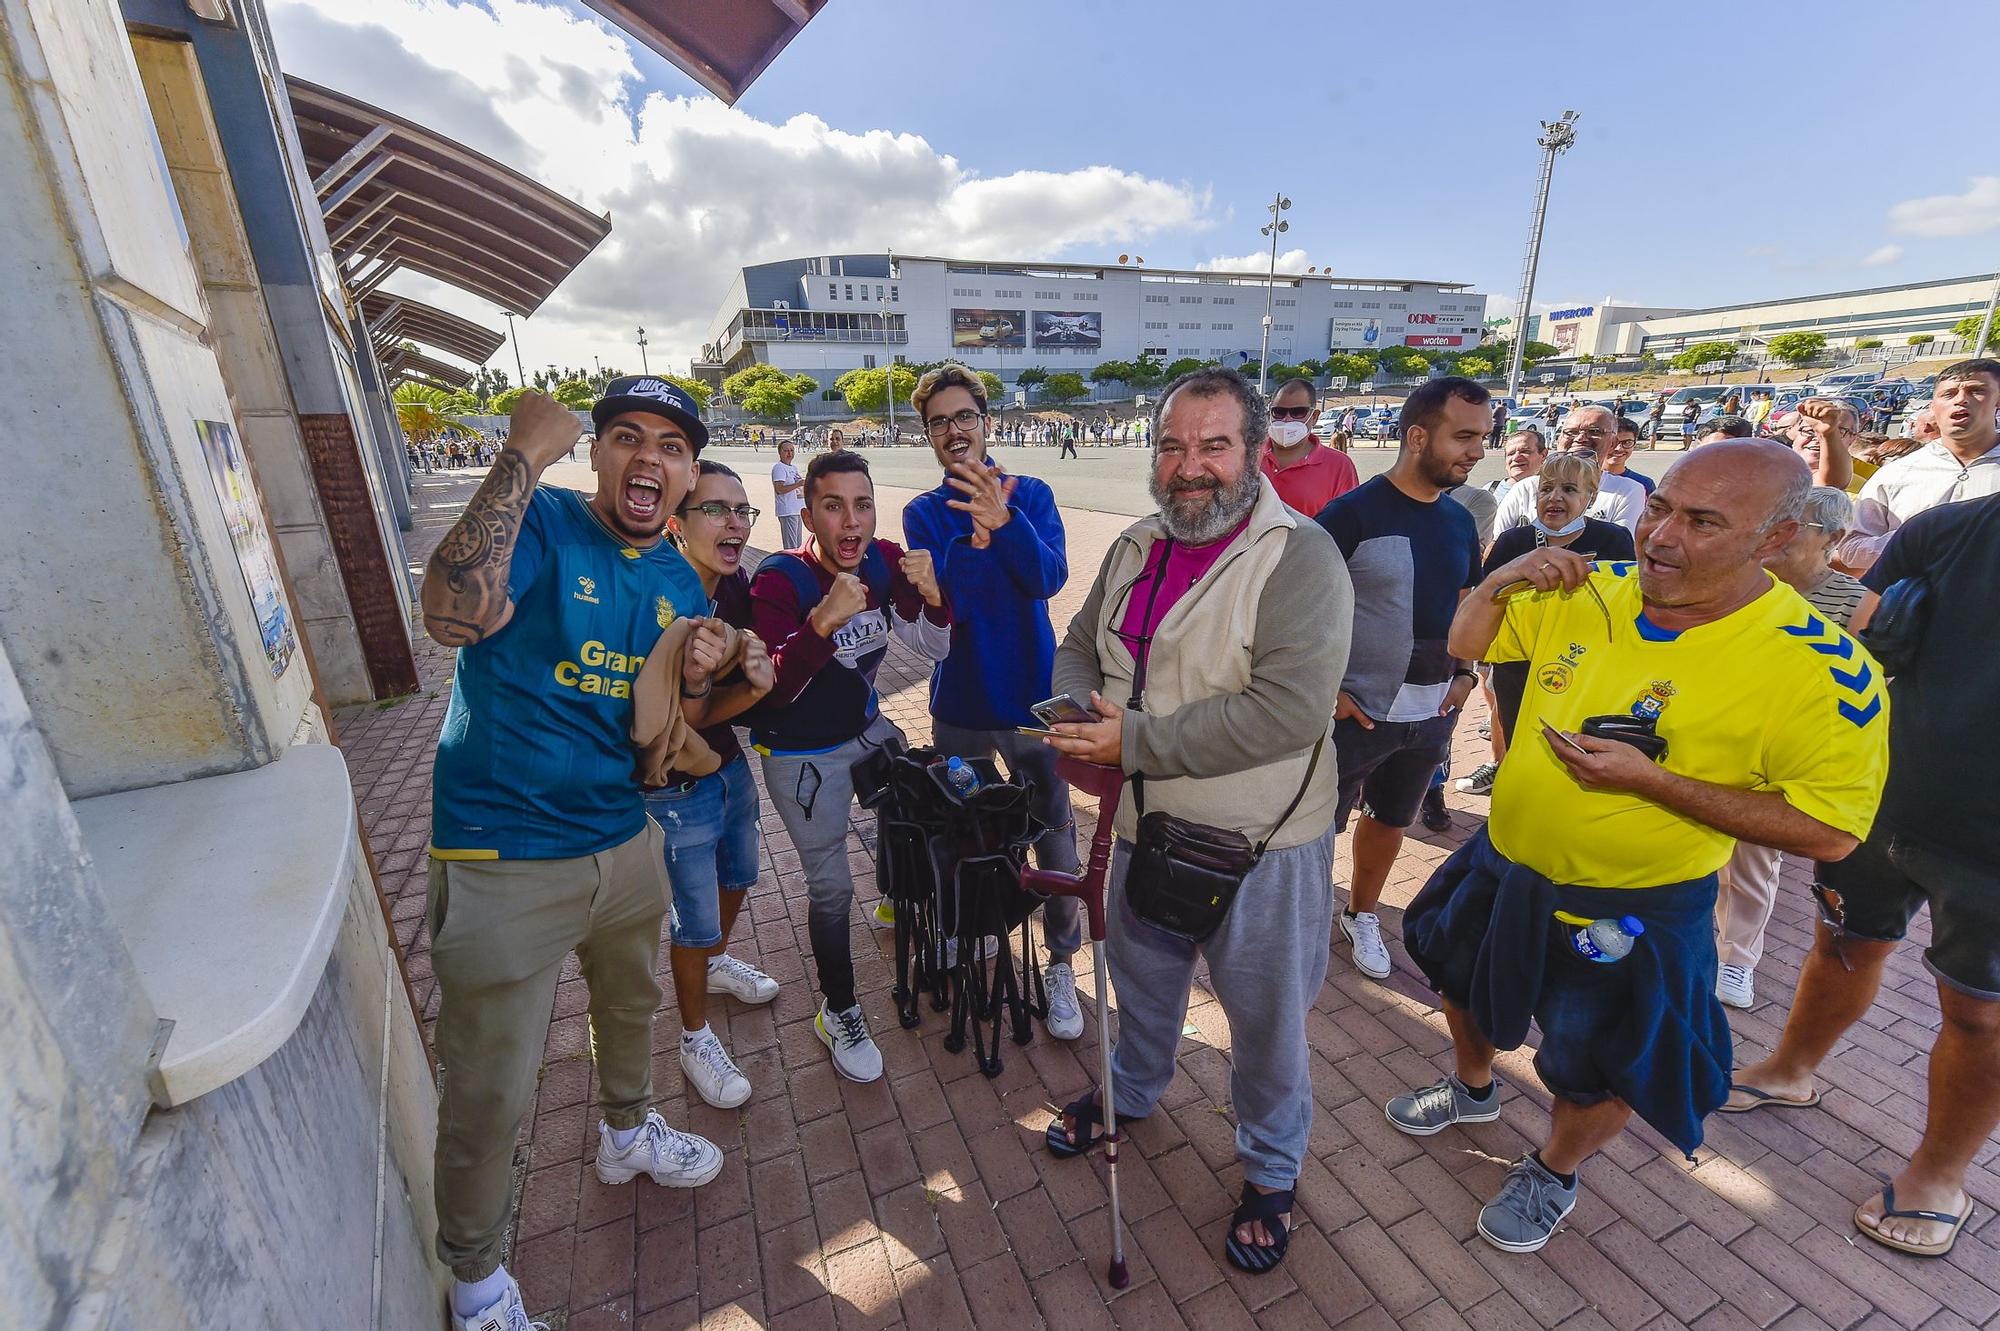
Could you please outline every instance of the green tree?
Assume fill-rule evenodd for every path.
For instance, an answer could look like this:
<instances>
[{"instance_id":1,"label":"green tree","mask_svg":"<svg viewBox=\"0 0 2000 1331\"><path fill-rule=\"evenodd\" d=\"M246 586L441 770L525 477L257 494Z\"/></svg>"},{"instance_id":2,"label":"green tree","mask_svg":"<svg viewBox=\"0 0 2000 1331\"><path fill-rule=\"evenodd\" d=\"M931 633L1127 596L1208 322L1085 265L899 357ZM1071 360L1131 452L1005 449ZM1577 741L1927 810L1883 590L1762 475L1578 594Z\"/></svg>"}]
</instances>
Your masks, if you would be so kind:
<instances>
[{"instance_id":1,"label":"green tree","mask_svg":"<svg viewBox=\"0 0 2000 1331\"><path fill-rule=\"evenodd\" d=\"M1721 341L1699 342L1675 355L1669 363L1674 368L1692 371L1701 365L1716 362L1726 363L1733 358L1736 348L1732 343Z\"/></svg>"},{"instance_id":2,"label":"green tree","mask_svg":"<svg viewBox=\"0 0 2000 1331\"><path fill-rule=\"evenodd\" d=\"M1324 364L1319 360L1308 358L1300 361L1297 367L1298 372L1301 376L1309 378L1317 378L1325 373Z\"/></svg>"},{"instance_id":3,"label":"green tree","mask_svg":"<svg viewBox=\"0 0 2000 1331\"><path fill-rule=\"evenodd\" d=\"M581 379L570 379L557 384L552 394L556 401L575 410L588 410L596 400L597 395L588 382Z\"/></svg>"},{"instance_id":4,"label":"green tree","mask_svg":"<svg viewBox=\"0 0 2000 1331\"><path fill-rule=\"evenodd\" d=\"M528 390L523 387L517 386L503 389L490 400L489 405L492 414L505 416L510 414L520 399Z\"/></svg>"},{"instance_id":5,"label":"green tree","mask_svg":"<svg viewBox=\"0 0 2000 1331\"><path fill-rule=\"evenodd\" d=\"M1969 343L1977 338L1982 319L1981 315L1970 315L1955 323L1952 335ZM1985 346L1986 350L2000 347L2000 321L1996 321L1995 327L1989 334ZM1972 348L1972 354L1977 354L1980 348Z\"/></svg>"},{"instance_id":6,"label":"green tree","mask_svg":"<svg viewBox=\"0 0 2000 1331\"><path fill-rule=\"evenodd\" d=\"M1880 348L1884 345L1883 340L1878 338L1862 338L1853 343L1856 350L1870 350Z\"/></svg>"},{"instance_id":7,"label":"green tree","mask_svg":"<svg viewBox=\"0 0 2000 1331\"><path fill-rule=\"evenodd\" d=\"M1414 376L1427 374L1432 362L1423 352L1414 348L1391 348L1381 353L1381 364L1392 373L1401 376Z\"/></svg>"},{"instance_id":8,"label":"green tree","mask_svg":"<svg viewBox=\"0 0 2000 1331\"><path fill-rule=\"evenodd\" d=\"M1497 371L1494 363L1481 356L1466 356L1459 359L1455 366L1455 372L1463 376L1475 379L1492 375Z\"/></svg>"},{"instance_id":9,"label":"green tree","mask_svg":"<svg viewBox=\"0 0 2000 1331\"><path fill-rule=\"evenodd\" d=\"M1376 357L1371 353L1333 353L1324 363L1324 371L1331 376L1347 378L1351 383L1358 383L1365 380L1374 373L1377 367Z\"/></svg>"},{"instance_id":10,"label":"green tree","mask_svg":"<svg viewBox=\"0 0 2000 1331\"><path fill-rule=\"evenodd\" d=\"M724 392L741 404L745 412L763 419L777 421L791 417L801 399L820 390L820 385L812 376L804 374L788 375L776 366L758 363L724 380Z\"/></svg>"},{"instance_id":11,"label":"green tree","mask_svg":"<svg viewBox=\"0 0 2000 1331\"><path fill-rule=\"evenodd\" d=\"M406 436L413 438L425 438L445 433L471 433L466 426L451 418L449 411L450 393L433 386L406 381L394 389L392 395L399 422Z\"/></svg>"},{"instance_id":12,"label":"green tree","mask_svg":"<svg viewBox=\"0 0 2000 1331\"><path fill-rule=\"evenodd\" d=\"M1167 365L1163 372L1165 380L1170 381L1200 369L1212 363L1197 357L1182 357Z\"/></svg>"},{"instance_id":13,"label":"green tree","mask_svg":"<svg viewBox=\"0 0 2000 1331\"><path fill-rule=\"evenodd\" d=\"M1127 382L1136 390L1142 391L1156 386L1163 382L1166 374L1166 368L1159 360L1142 357L1132 363L1133 375Z\"/></svg>"},{"instance_id":14,"label":"green tree","mask_svg":"<svg viewBox=\"0 0 2000 1331\"><path fill-rule=\"evenodd\" d=\"M1045 367L1031 366L1023 369L1017 373L1015 383L1026 393L1026 400L1030 402L1034 400L1036 388L1049 380L1050 373Z\"/></svg>"},{"instance_id":15,"label":"green tree","mask_svg":"<svg viewBox=\"0 0 2000 1331\"><path fill-rule=\"evenodd\" d=\"M849 409L857 413L870 414L886 411L889 392L893 391L897 403L906 403L915 390L919 377L914 367L896 363L894 367L851 370L836 380L835 387L841 392Z\"/></svg>"},{"instance_id":16,"label":"green tree","mask_svg":"<svg viewBox=\"0 0 2000 1331\"><path fill-rule=\"evenodd\" d=\"M698 405L705 409L711 401L715 391L712 385L702 380L688 376L664 374L659 377L679 387L695 399Z\"/></svg>"},{"instance_id":17,"label":"green tree","mask_svg":"<svg viewBox=\"0 0 2000 1331\"><path fill-rule=\"evenodd\" d=\"M990 408L1002 405L1005 390L1004 385L998 375L988 371L980 370L976 372L981 383L983 391Z\"/></svg>"},{"instance_id":18,"label":"green tree","mask_svg":"<svg viewBox=\"0 0 2000 1331\"><path fill-rule=\"evenodd\" d=\"M1910 335L1906 340L1906 345L1917 347L1927 346L1935 340L1935 335L1928 333Z\"/></svg>"},{"instance_id":19,"label":"green tree","mask_svg":"<svg viewBox=\"0 0 2000 1331\"><path fill-rule=\"evenodd\" d=\"M1280 362L1272 364L1268 371L1268 382L1275 388L1292 379L1311 376L1303 376L1300 367Z\"/></svg>"},{"instance_id":20,"label":"green tree","mask_svg":"<svg viewBox=\"0 0 2000 1331\"><path fill-rule=\"evenodd\" d=\"M1086 397L1089 391L1081 375L1073 372L1060 372L1050 374L1042 385L1043 396L1049 401L1061 405Z\"/></svg>"},{"instance_id":21,"label":"green tree","mask_svg":"<svg viewBox=\"0 0 2000 1331\"><path fill-rule=\"evenodd\" d=\"M1802 366L1825 350L1827 340L1824 334L1810 331L1797 331L1777 335L1769 339L1767 348L1771 355L1791 366Z\"/></svg>"},{"instance_id":22,"label":"green tree","mask_svg":"<svg viewBox=\"0 0 2000 1331\"><path fill-rule=\"evenodd\" d=\"M453 416L483 414L486 404L470 389L457 389L446 395L441 409Z\"/></svg>"},{"instance_id":23,"label":"green tree","mask_svg":"<svg viewBox=\"0 0 2000 1331\"><path fill-rule=\"evenodd\" d=\"M774 365L758 363L725 378L722 385L723 392L735 401L742 402L755 387L766 382L783 380L787 377L784 372Z\"/></svg>"},{"instance_id":24,"label":"green tree","mask_svg":"<svg viewBox=\"0 0 2000 1331\"><path fill-rule=\"evenodd\" d=\"M1115 383L1124 384L1129 382L1134 372L1130 363L1116 360L1102 362L1090 371L1089 378L1091 382L1102 384Z\"/></svg>"},{"instance_id":25,"label":"green tree","mask_svg":"<svg viewBox=\"0 0 2000 1331\"><path fill-rule=\"evenodd\" d=\"M1511 364L1513 345L1510 339L1498 339L1481 345L1478 350L1479 355L1490 360L1497 366L1507 366ZM1523 354L1523 365L1524 369L1558 354L1559 349L1548 343L1531 340L1526 345Z\"/></svg>"}]
</instances>

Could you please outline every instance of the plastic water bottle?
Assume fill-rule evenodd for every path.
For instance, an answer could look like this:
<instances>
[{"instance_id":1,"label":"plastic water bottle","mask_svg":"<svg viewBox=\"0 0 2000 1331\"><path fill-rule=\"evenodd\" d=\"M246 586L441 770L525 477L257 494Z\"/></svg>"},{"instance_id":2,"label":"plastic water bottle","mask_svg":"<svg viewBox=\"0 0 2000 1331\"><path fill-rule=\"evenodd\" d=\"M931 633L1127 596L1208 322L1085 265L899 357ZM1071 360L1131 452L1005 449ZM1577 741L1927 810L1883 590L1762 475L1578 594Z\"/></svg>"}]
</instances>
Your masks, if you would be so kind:
<instances>
[{"instance_id":1,"label":"plastic water bottle","mask_svg":"<svg viewBox=\"0 0 2000 1331\"><path fill-rule=\"evenodd\" d=\"M961 757L951 756L946 764L946 781L961 799L971 796L979 787L979 780L976 773Z\"/></svg>"},{"instance_id":2,"label":"plastic water bottle","mask_svg":"<svg viewBox=\"0 0 2000 1331\"><path fill-rule=\"evenodd\" d=\"M1645 933L1645 924L1639 919L1629 915L1614 919L1608 918L1598 919L1575 931L1573 942L1578 953L1590 962L1615 963L1629 954L1637 938Z\"/></svg>"}]
</instances>

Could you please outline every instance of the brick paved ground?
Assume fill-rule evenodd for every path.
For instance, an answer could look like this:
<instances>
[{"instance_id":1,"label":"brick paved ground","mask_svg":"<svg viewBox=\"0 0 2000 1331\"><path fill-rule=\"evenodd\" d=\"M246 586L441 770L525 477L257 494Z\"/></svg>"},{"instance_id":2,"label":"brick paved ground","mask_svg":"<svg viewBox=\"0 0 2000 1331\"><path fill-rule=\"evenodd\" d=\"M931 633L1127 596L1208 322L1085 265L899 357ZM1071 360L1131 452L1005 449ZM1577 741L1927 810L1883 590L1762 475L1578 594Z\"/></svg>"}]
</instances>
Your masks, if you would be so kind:
<instances>
[{"instance_id":1,"label":"brick paved ground","mask_svg":"<svg viewBox=\"0 0 2000 1331\"><path fill-rule=\"evenodd\" d=\"M589 1165L596 1121L583 988L571 967L556 997L539 1100L518 1154L523 1178L511 1259L532 1310L559 1328L772 1326L821 1328L1299 1326L1477 1328L1956 1328L2000 1324L2000 1164L1990 1143L1969 1183L1983 1211L1946 1262L1906 1258L1853 1236L1850 1211L1902 1163L1924 1124L1925 1056L1938 1023L1933 984L1912 947L1897 954L1880 1001L1826 1066L1822 1108L1710 1120L1708 1144L1691 1165L1646 1130L1628 1134L1584 1168L1585 1194L1562 1232L1540 1255L1504 1256L1474 1236L1474 1216L1512 1159L1541 1137L1548 1104L1522 1053L1502 1061L1510 1089L1500 1122L1417 1140L1391 1130L1379 1108L1390 1093L1435 1079L1449 1040L1396 936L1402 904L1484 812L1486 801L1454 795L1454 833L1413 837L1386 896L1398 971L1386 985L1359 980L1341 946L1310 1022L1317 1109L1290 1261L1276 1274L1253 1280L1230 1270L1218 1251L1240 1176L1231 1154L1226 1023L1206 989L1196 989L1178 1077L1121 1168L1134 1283L1114 1300L1103 1281L1106 1199L1098 1161L1055 1162L1040 1146L1045 1101L1062 1102L1093 1080L1095 1022L1078 1043L1005 1046L1006 1069L992 1081L941 1048L941 1018L907 1033L893 1019L887 939L855 923L857 977L889 1074L871 1087L839 1082L812 1032L803 885L782 827L765 804L766 871L731 946L784 982L775 1004L751 1009L721 998L716 1020L757 1091L741 1111L715 1112L684 1091L670 1012L659 1021L655 1079L663 1113L721 1143L728 1155L722 1176L696 1193L599 1185ZM450 655L423 644L424 693L397 704L345 710L337 720L418 999L432 1020L437 1002L421 915L431 753L450 687ZM1777 1036L1811 923L1803 878L1789 866L1752 1012L1732 1013L1740 1062L1760 1057ZM1121 518L1069 513L1074 572L1056 622L1065 623ZM882 671L884 705L915 739L925 732L923 672L899 651ZM412 554L422 558L471 491L471 477L425 479ZM864 905L873 898L870 844L857 833L849 844ZM1457 746L1461 771L1479 759L1470 725ZM1087 1012L1097 982L1083 975Z\"/></svg>"}]
</instances>

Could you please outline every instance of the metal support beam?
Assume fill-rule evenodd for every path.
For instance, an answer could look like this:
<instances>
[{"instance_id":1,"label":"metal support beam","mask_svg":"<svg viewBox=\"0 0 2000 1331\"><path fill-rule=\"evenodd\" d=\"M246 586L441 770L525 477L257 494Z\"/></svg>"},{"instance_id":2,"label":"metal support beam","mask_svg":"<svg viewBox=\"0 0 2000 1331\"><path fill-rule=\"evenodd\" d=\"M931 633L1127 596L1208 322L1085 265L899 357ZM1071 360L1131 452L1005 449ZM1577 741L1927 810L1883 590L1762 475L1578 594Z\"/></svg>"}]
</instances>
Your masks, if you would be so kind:
<instances>
[{"instance_id":1,"label":"metal support beam","mask_svg":"<svg viewBox=\"0 0 2000 1331\"><path fill-rule=\"evenodd\" d=\"M396 159L393 153L381 152L372 158L355 172L352 178L323 200L322 207L323 217L332 215L359 190Z\"/></svg>"},{"instance_id":2,"label":"metal support beam","mask_svg":"<svg viewBox=\"0 0 2000 1331\"><path fill-rule=\"evenodd\" d=\"M391 129L390 125L380 124L360 139L313 181L316 196L323 199L336 182L359 162L383 143L389 136Z\"/></svg>"},{"instance_id":3,"label":"metal support beam","mask_svg":"<svg viewBox=\"0 0 2000 1331\"><path fill-rule=\"evenodd\" d=\"M391 187L373 198L329 235L329 242L338 249L345 239L363 226L380 211L402 197L402 191Z\"/></svg>"},{"instance_id":4,"label":"metal support beam","mask_svg":"<svg viewBox=\"0 0 2000 1331\"><path fill-rule=\"evenodd\" d=\"M396 220L394 214L382 218L361 237L350 246L336 246L336 253L341 263L346 263L374 245L394 224Z\"/></svg>"}]
</instances>

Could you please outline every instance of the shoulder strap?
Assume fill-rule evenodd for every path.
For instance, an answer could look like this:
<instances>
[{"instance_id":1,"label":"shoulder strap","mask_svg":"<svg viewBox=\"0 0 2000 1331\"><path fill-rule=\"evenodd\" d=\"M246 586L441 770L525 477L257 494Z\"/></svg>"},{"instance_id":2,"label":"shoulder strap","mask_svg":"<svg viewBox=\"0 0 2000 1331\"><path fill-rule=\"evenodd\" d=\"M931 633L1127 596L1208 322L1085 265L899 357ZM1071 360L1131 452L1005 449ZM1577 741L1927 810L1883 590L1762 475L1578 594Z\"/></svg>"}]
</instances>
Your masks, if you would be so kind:
<instances>
[{"instance_id":1,"label":"shoulder strap","mask_svg":"<svg viewBox=\"0 0 2000 1331\"><path fill-rule=\"evenodd\" d=\"M824 593L814 572L803 558L791 552L777 552L767 557L759 566L760 575L766 568L775 569L791 583L797 598L799 611L802 615L809 614L823 598Z\"/></svg>"},{"instance_id":2,"label":"shoulder strap","mask_svg":"<svg viewBox=\"0 0 2000 1331\"><path fill-rule=\"evenodd\" d=\"M1272 839L1294 813L1308 790L1326 741L1324 734L1315 745L1304 777L1298 790L1265 837L1256 845L1255 856L1260 859Z\"/></svg>"},{"instance_id":3,"label":"shoulder strap","mask_svg":"<svg viewBox=\"0 0 2000 1331\"><path fill-rule=\"evenodd\" d=\"M859 570L859 575L864 584L886 612L890 606L893 589L892 573L877 541L871 539L867 544Z\"/></svg>"}]
</instances>

